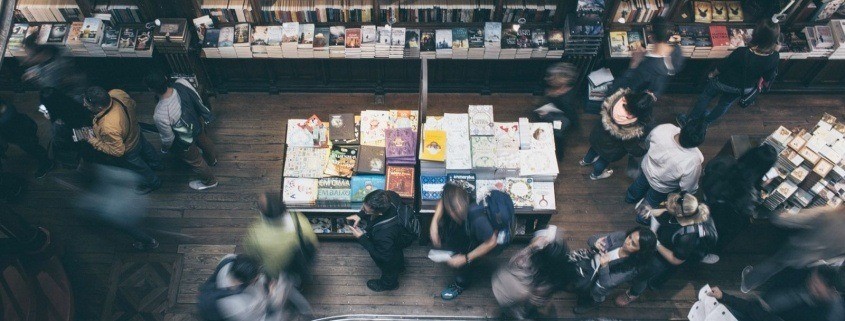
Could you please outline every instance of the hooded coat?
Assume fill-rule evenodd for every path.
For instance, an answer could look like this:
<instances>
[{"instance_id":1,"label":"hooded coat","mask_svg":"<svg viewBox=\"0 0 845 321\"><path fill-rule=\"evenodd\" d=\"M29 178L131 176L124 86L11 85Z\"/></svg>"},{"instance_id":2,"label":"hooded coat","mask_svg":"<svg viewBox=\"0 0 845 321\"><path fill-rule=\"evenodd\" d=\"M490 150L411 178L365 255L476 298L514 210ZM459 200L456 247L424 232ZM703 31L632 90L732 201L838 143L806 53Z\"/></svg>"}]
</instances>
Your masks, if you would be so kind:
<instances>
[{"instance_id":1,"label":"hooded coat","mask_svg":"<svg viewBox=\"0 0 845 321\"><path fill-rule=\"evenodd\" d=\"M639 120L627 125L620 125L613 121L613 109L617 102L631 91L628 89L620 89L606 99L603 104L600 113L600 119L591 132L589 140L592 148L604 159L610 162L616 161L628 154L638 157L642 156L647 152L639 144L640 139L645 135L645 126Z\"/></svg>"}]
</instances>

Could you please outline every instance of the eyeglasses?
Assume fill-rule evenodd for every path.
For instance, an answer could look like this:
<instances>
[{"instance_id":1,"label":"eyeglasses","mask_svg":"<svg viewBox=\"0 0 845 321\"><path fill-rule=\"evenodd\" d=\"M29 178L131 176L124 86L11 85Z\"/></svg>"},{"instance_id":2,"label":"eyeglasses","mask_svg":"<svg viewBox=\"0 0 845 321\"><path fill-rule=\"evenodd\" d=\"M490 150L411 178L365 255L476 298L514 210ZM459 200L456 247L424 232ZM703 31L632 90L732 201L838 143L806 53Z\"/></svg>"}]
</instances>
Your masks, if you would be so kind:
<instances>
[{"instance_id":1,"label":"eyeglasses","mask_svg":"<svg viewBox=\"0 0 845 321\"><path fill-rule=\"evenodd\" d=\"M679 195L680 195L678 199L677 198L676 203L679 207L681 216L686 216L686 214L684 210L684 206L683 205L685 197L687 194L687 192L686 191L682 191Z\"/></svg>"}]
</instances>

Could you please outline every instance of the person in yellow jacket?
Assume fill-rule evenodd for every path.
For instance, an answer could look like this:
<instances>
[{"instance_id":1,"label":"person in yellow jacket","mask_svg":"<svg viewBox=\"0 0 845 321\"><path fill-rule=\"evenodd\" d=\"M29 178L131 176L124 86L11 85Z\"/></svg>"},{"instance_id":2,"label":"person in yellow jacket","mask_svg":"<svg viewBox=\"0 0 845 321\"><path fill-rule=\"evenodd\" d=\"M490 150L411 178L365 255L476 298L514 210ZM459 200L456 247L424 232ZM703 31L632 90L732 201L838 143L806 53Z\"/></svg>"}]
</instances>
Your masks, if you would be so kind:
<instances>
[{"instance_id":1,"label":"person in yellow jacket","mask_svg":"<svg viewBox=\"0 0 845 321\"><path fill-rule=\"evenodd\" d=\"M96 150L112 157L115 165L129 169L139 174L143 180L136 190L140 194L146 194L160 187L162 182L152 169L160 166L160 156L140 132L140 128L136 117L135 102L125 91L118 89L107 91L101 87L94 86L87 89L83 98L83 103L94 115L92 133L91 137L78 137L88 142Z\"/></svg>"}]
</instances>

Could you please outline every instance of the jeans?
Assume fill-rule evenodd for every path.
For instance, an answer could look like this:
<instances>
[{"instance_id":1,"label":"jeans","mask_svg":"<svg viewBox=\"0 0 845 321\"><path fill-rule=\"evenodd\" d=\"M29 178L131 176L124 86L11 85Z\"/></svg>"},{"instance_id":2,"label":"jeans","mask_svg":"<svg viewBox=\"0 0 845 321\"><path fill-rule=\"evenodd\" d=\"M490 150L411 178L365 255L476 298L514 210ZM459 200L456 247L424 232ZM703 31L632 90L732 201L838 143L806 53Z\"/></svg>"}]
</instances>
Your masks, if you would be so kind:
<instances>
[{"instance_id":1,"label":"jeans","mask_svg":"<svg viewBox=\"0 0 845 321\"><path fill-rule=\"evenodd\" d=\"M610 162L603 158L591 147L586 154L583 159L585 163L591 163L595 158L595 162L593 162L593 170L592 175L597 177L603 173L608 166L609 166Z\"/></svg>"},{"instance_id":2,"label":"jeans","mask_svg":"<svg viewBox=\"0 0 845 321\"><path fill-rule=\"evenodd\" d=\"M708 83L706 88L700 95L694 107L689 112L687 116L689 120L699 119L703 118L706 124L710 124L726 113L731 106L741 97L741 92L744 93L750 92L753 88L748 88L740 89L723 84L716 79L711 79ZM719 97L717 104L711 111L706 110L711 101L717 97Z\"/></svg>"},{"instance_id":3,"label":"jeans","mask_svg":"<svg viewBox=\"0 0 845 321\"><path fill-rule=\"evenodd\" d=\"M152 169L152 167L158 167L160 163L160 158L158 153L146 139L143 135L140 135L138 145L131 150L126 152L120 159L120 162L122 166L135 172L142 176L142 186L150 187L159 185L161 183L159 178Z\"/></svg>"},{"instance_id":4,"label":"jeans","mask_svg":"<svg viewBox=\"0 0 845 321\"><path fill-rule=\"evenodd\" d=\"M631 204L637 203L639 201L644 198L652 208L656 208L667 199L668 193L659 192L651 188L647 179L641 171L636 180L631 184L627 190L625 202Z\"/></svg>"}]
</instances>

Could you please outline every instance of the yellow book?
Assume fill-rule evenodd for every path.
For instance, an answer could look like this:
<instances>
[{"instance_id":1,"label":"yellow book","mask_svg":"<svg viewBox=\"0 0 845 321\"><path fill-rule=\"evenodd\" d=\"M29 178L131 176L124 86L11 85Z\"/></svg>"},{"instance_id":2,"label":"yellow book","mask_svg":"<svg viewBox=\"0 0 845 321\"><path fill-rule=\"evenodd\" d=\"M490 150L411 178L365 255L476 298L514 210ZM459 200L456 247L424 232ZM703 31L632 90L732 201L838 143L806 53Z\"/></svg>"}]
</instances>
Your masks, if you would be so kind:
<instances>
[{"instance_id":1,"label":"yellow book","mask_svg":"<svg viewBox=\"0 0 845 321\"><path fill-rule=\"evenodd\" d=\"M422 149L422 153L420 157L421 160L436 161L445 162L446 132L441 130L426 130L424 133L424 137Z\"/></svg>"}]
</instances>

